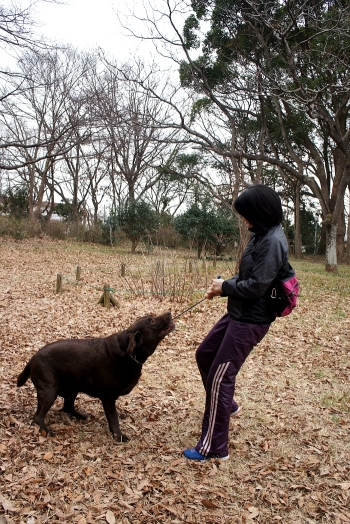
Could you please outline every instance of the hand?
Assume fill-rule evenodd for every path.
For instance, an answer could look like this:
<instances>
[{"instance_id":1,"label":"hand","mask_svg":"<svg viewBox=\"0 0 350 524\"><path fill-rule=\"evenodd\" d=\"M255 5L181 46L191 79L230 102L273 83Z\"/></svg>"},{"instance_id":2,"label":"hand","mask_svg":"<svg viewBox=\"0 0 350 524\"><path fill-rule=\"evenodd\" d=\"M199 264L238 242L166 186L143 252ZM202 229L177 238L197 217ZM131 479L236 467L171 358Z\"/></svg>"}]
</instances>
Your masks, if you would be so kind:
<instances>
[{"instance_id":1,"label":"hand","mask_svg":"<svg viewBox=\"0 0 350 524\"><path fill-rule=\"evenodd\" d=\"M220 296L222 293L222 284L225 280L220 278L221 279L213 279L211 284L208 288L204 297L210 300L215 296Z\"/></svg>"}]
</instances>

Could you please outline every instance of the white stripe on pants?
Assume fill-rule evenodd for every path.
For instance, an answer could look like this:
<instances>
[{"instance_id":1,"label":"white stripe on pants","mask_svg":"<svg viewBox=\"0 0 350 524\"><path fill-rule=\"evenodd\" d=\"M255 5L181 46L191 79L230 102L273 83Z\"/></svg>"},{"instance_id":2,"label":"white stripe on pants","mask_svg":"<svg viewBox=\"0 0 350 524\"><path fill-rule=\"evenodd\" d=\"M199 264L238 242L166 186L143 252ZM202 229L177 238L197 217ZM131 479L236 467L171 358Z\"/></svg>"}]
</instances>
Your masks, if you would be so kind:
<instances>
[{"instance_id":1,"label":"white stripe on pants","mask_svg":"<svg viewBox=\"0 0 350 524\"><path fill-rule=\"evenodd\" d=\"M231 362L227 362L219 365L214 377L212 386L211 395L211 402L209 420L208 430L203 442L200 453L204 455L208 454L210 449L216 418L217 409L219 397L219 392L222 379L224 376L230 363Z\"/></svg>"}]
</instances>

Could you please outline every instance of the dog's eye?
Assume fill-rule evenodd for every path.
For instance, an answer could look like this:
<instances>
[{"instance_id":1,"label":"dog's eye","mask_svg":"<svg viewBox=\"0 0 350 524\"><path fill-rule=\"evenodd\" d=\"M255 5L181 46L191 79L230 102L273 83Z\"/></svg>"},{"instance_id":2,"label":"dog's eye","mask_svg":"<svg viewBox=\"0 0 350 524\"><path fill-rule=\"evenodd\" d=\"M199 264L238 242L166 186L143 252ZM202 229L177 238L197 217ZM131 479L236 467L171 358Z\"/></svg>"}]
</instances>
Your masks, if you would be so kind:
<instances>
[{"instance_id":1,"label":"dog's eye","mask_svg":"<svg viewBox=\"0 0 350 524\"><path fill-rule=\"evenodd\" d=\"M149 318L150 324L154 324L155 322L154 318L152 317Z\"/></svg>"}]
</instances>

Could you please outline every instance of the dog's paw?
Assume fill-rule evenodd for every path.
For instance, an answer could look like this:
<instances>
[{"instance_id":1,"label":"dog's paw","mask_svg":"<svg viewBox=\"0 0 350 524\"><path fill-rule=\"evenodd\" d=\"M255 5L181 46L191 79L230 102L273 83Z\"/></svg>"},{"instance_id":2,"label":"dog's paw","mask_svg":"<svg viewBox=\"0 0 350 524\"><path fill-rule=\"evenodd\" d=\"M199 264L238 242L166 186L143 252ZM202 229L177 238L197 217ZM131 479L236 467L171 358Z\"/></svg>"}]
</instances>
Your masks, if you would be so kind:
<instances>
[{"instance_id":1,"label":"dog's paw","mask_svg":"<svg viewBox=\"0 0 350 524\"><path fill-rule=\"evenodd\" d=\"M34 429L35 435L39 435L42 437L46 438L50 435L51 437L51 429L49 432L49 430L46 426L42 426L38 425L34 418L33 422L35 426L35 431Z\"/></svg>"},{"instance_id":2,"label":"dog's paw","mask_svg":"<svg viewBox=\"0 0 350 524\"><path fill-rule=\"evenodd\" d=\"M113 437L117 442L124 443L129 441L130 439L126 435L122 434L118 434L114 433L113 436Z\"/></svg>"}]
</instances>

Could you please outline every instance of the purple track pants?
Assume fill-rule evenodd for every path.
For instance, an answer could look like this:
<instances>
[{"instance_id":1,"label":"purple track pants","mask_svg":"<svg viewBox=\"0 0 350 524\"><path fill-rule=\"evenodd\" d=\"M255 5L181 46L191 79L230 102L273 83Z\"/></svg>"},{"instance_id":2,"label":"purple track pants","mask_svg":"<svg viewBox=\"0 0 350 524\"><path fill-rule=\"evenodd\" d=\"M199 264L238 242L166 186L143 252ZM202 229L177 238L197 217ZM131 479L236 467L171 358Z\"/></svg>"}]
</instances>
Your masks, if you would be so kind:
<instances>
[{"instance_id":1,"label":"purple track pants","mask_svg":"<svg viewBox=\"0 0 350 524\"><path fill-rule=\"evenodd\" d=\"M226 313L214 326L197 349L196 356L197 363L202 379L206 393L206 398L201 437L196 447L197 451L206 456L215 455L223 457L228 455L228 437L230 417L232 407L235 403L233 399L235 387L236 376L244 362L252 350L263 338L269 329L270 324L261 325L238 322L233 319Z\"/></svg>"}]
</instances>

